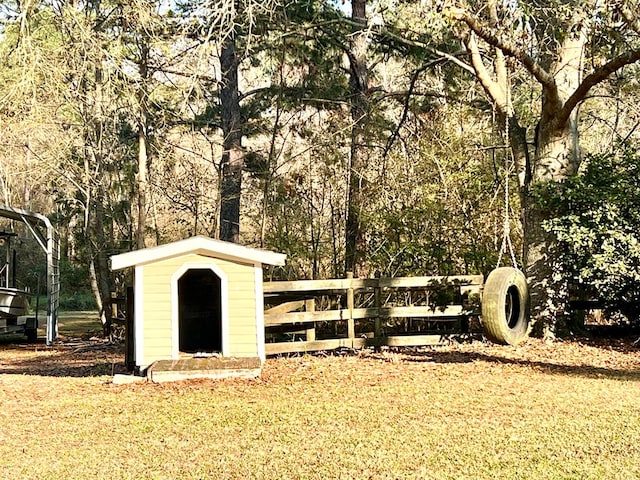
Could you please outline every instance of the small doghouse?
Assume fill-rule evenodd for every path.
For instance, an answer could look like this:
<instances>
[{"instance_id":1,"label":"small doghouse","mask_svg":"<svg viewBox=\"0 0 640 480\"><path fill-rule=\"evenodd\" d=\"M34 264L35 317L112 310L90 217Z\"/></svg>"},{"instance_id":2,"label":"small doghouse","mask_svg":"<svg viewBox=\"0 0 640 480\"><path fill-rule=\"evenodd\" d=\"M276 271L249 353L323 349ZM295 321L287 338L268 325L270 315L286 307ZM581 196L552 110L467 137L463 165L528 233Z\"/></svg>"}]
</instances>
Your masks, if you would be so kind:
<instances>
[{"instance_id":1,"label":"small doghouse","mask_svg":"<svg viewBox=\"0 0 640 480\"><path fill-rule=\"evenodd\" d=\"M133 335L135 366L142 372L155 363L173 369L190 370L196 373L190 376L230 376L237 370L258 370L265 358L263 303L263 265L284 265L286 255L247 247L202 236L197 236L172 243L117 255L111 257L112 271L134 266ZM226 369L231 375L198 375L198 371L217 369ZM188 368L189 359L194 359ZM236 364L233 359L241 360Z\"/></svg>"}]
</instances>

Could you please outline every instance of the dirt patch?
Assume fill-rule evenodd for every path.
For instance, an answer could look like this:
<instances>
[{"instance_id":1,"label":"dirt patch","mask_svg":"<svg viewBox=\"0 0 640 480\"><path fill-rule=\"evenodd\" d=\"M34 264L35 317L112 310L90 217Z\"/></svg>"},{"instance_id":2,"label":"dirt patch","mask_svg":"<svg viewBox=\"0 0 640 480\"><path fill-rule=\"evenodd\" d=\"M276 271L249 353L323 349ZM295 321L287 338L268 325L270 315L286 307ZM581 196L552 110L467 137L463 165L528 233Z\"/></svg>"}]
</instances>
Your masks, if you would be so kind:
<instances>
[{"instance_id":1,"label":"dirt patch","mask_svg":"<svg viewBox=\"0 0 640 480\"><path fill-rule=\"evenodd\" d=\"M265 366L268 370L286 366L289 360L302 357L315 358L335 358L347 356L393 363L412 363L419 362L439 364L462 364L476 362L519 365L557 373L592 376L640 375L640 344L636 336L615 339L611 338L548 342L532 339L519 346L513 347L498 346L484 341L455 342L447 346L403 348L388 348L378 353L370 349L358 351L346 350L289 355L269 358ZM47 347L42 339L36 343L28 343L20 339L4 338L0 344L0 373L48 376L67 376L74 377L112 375L126 372L124 361L124 345L120 342L112 342L97 337L87 338L62 337L52 347Z\"/></svg>"},{"instance_id":2,"label":"dirt patch","mask_svg":"<svg viewBox=\"0 0 640 480\"><path fill-rule=\"evenodd\" d=\"M58 341L52 346L47 347L42 340L36 343L10 343L3 341L0 345L0 374L13 374L47 376L82 377L109 375L125 372L124 359L124 346L119 343L113 343L99 338L87 339L66 338Z\"/></svg>"}]
</instances>

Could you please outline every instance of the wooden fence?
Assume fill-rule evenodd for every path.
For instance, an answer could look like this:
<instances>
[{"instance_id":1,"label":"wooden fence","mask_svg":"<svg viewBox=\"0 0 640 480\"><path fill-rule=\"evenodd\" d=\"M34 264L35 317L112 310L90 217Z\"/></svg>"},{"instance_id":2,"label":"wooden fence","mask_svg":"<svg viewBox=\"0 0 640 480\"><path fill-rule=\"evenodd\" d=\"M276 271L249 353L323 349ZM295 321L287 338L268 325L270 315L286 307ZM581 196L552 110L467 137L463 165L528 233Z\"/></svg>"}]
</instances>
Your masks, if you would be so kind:
<instances>
[{"instance_id":1,"label":"wooden fence","mask_svg":"<svg viewBox=\"0 0 640 480\"><path fill-rule=\"evenodd\" d=\"M414 346L439 344L443 342L443 331L451 333L464 331L468 318L479 314L479 297L484 280L482 275L459 276L374 278L361 279L349 277L343 279L268 282L264 284L265 304L266 351L268 355L286 353L336 349L341 347L354 348L389 346Z\"/></svg>"}]
</instances>

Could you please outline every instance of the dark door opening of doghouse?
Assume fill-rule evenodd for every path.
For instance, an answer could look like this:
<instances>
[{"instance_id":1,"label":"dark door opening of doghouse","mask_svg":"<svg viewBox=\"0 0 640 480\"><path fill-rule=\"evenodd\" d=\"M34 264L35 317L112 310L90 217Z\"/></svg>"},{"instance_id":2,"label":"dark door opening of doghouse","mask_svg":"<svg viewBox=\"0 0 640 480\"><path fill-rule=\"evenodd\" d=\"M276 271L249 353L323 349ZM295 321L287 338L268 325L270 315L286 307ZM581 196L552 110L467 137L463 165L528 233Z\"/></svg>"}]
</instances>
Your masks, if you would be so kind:
<instances>
[{"instance_id":1,"label":"dark door opening of doghouse","mask_svg":"<svg viewBox=\"0 0 640 480\"><path fill-rule=\"evenodd\" d=\"M220 279L211 269L190 269L178 280L179 324L179 351L186 353L207 353L222 352L222 311L221 284Z\"/></svg>"}]
</instances>

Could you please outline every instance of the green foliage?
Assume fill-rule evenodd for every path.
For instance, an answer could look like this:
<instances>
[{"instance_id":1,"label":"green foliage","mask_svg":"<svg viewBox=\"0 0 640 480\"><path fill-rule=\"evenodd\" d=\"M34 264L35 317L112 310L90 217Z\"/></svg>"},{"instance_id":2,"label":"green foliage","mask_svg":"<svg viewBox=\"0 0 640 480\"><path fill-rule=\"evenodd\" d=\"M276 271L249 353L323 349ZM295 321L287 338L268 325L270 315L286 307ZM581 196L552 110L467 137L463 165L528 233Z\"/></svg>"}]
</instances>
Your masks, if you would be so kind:
<instances>
[{"instance_id":1,"label":"green foliage","mask_svg":"<svg viewBox=\"0 0 640 480\"><path fill-rule=\"evenodd\" d=\"M335 180L343 175L340 164L331 165L319 163L310 165L303 171L291 172L284 178L273 178L270 196L267 208L270 219L265 238L265 247L287 254L287 264L284 270L276 273L279 278L292 279L307 279L328 278L342 275L340 240L343 234L341 227L340 218L343 213L339 205L344 193ZM328 211L328 215L320 214Z\"/></svg>"},{"instance_id":2,"label":"green foliage","mask_svg":"<svg viewBox=\"0 0 640 480\"><path fill-rule=\"evenodd\" d=\"M221 3L180 1L167 6L165 2L3 2L0 49L0 121L3 141L0 147L0 189L6 202L54 215L63 239L74 240L70 261L81 266L62 265L63 296L75 300L90 293L86 264L134 246L137 203L146 201L148 244L159 243L194 234L216 235L219 206L221 135L219 43L234 31L239 63L242 132L246 151L242 198L242 233L250 243L288 253L288 266L276 272L284 278L316 278L342 275L348 180L347 160L352 146L365 152L367 170L361 173L368 198L359 211L366 237L368 266L384 275L486 273L496 265L502 219L500 157L504 140L494 134L505 126L481 121L496 115L496 104L480 94L473 75L459 64L468 61L458 37L462 25L443 14L440 3L384 0L370 6L367 30L368 98L365 141L353 145L348 56L356 27L339 3L298 0L283 2L240 0L228 12ZM570 180L567 188L544 195L547 209L558 218L548 226L584 256L603 250L575 278L596 272L604 278L634 270L626 263L637 245L632 229L612 229L611 224L629 222L631 201L591 202L580 180ZM594 66L618 52L624 32L614 8L606 5L582 17L586 1L499 3L499 25L545 69L565 37L577 32L578 20L590 23L589 30L600 34L586 48ZM621 125L619 133L635 124L635 112L626 121L623 110L604 109L605 98L635 102L638 69L630 66L618 75L616 88L581 107L580 117L590 119L590 138L603 145L591 122L609 135L609 125ZM521 126L533 128L540 118L539 84L509 59L510 94ZM147 184L137 184L140 126L146 127ZM471 0L468 8L486 20L487 2ZM23 283L35 290L37 274L27 275ZM631 174L626 186L610 192L612 196L633 187ZM579 208L568 212L567 194ZM146 200L137 197L141 187L146 190ZM23 272L32 271L25 257Z\"/></svg>"},{"instance_id":3,"label":"green foliage","mask_svg":"<svg viewBox=\"0 0 640 480\"><path fill-rule=\"evenodd\" d=\"M500 151L490 156L470 142L469 138L479 138L483 141L491 141L490 129L478 121L473 131L457 131L456 121L465 121L477 114L473 109L444 109L440 112L433 112L422 120L415 136L407 136L405 154L394 151L385 166L364 216L369 231L370 261L373 269L386 276L419 275L449 275L475 273L487 273L496 266L500 240L498 236L503 223L502 186L496 180L495 172L503 162ZM516 251L520 242L519 230L512 227ZM512 210L517 211L518 201L513 187ZM517 220L517 212L512 217Z\"/></svg>"},{"instance_id":4,"label":"green foliage","mask_svg":"<svg viewBox=\"0 0 640 480\"><path fill-rule=\"evenodd\" d=\"M63 311L90 311L97 310L97 307L95 297L92 293L83 292L79 292L71 295L63 295L60 297L59 308Z\"/></svg>"},{"instance_id":5,"label":"green foliage","mask_svg":"<svg viewBox=\"0 0 640 480\"><path fill-rule=\"evenodd\" d=\"M60 309L65 311L86 310L97 310L96 301L90 287L88 268L86 264L75 264L70 262L66 258L62 258L60 262L60 298L59 303ZM33 250L38 252L36 263L25 265L25 284L32 293L40 295L39 304L41 310L46 304L46 260L37 250ZM33 309L36 305L35 294L30 302Z\"/></svg>"},{"instance_id":6,"label":"green foliage","mask_svg":"<svg viewBox=\"0 0 640 480\"><path fill-rule=\"evenodd\" d=\"M562 185L541 185L536 192L539 205L554 213L554 218L545 222L544 228L553 235L562 247L562 254L560 261L570 276L570 280L613 307L622 309L624 313L636 316L640 293L640 186L638 179L640 172L640 150L635 146L623 145L617 152L590 156L586 159L584 171L570 178Z\"/></svg>"},{"instance_id":7,"label":"green foliage","mask_svg":"<svg viewBox=\"0 0 640 480\"><path fill-rule=\"evenodd\" d=\"M98 310L97 307L95 297L91 292L78 292L71 294L61 294L59 301L59 310L66 312L94 311ZM46 306L46 295L40 295L37 301L40 310L43 310ZM32 310L36 308L36 299L32 298L30 301L30 305Z\"/></svg>"},{"instance_id":8,"label":"green foliage","mask_svg":"<svg viewBox=\"0 0 640 480\"><path fill-rule=\"evenodd\" d=\"M89 273L86 265L71 264L68 260L63 258L60 262L61 288L61 296L72 296L91 293L89 286Z\"/></svg>"}]
</instances>

